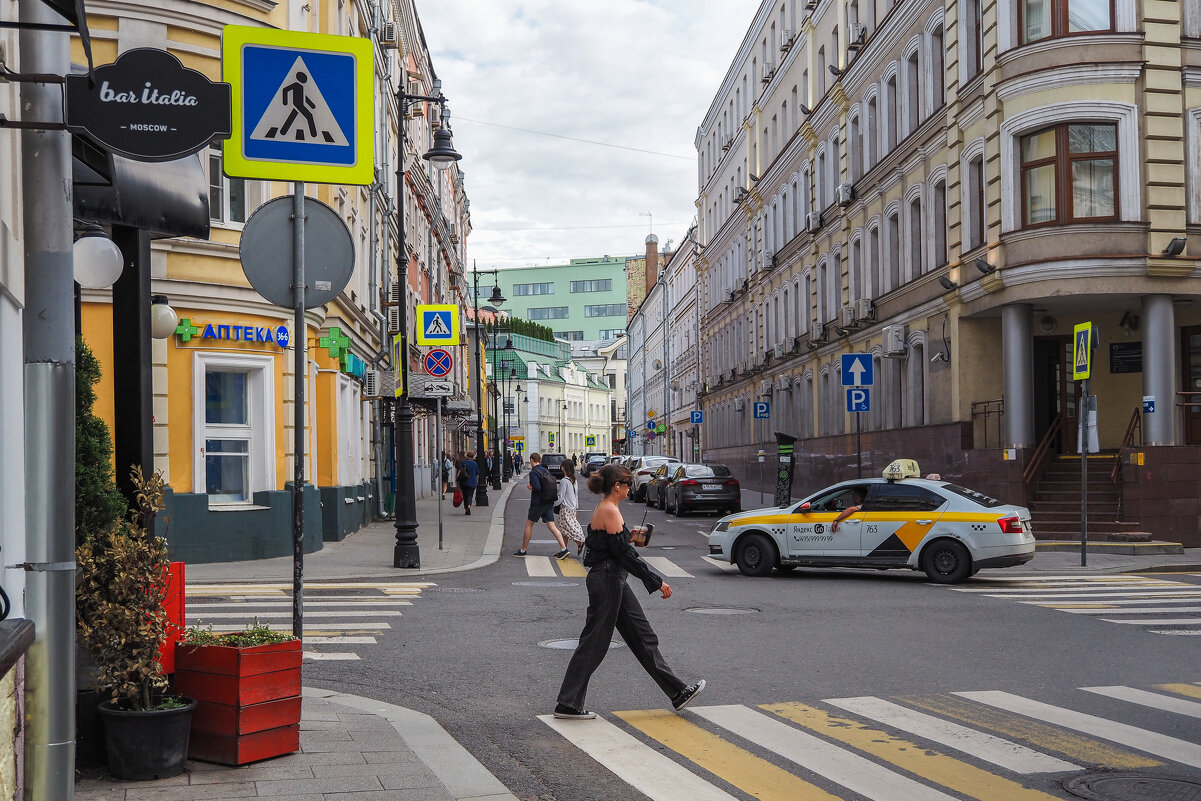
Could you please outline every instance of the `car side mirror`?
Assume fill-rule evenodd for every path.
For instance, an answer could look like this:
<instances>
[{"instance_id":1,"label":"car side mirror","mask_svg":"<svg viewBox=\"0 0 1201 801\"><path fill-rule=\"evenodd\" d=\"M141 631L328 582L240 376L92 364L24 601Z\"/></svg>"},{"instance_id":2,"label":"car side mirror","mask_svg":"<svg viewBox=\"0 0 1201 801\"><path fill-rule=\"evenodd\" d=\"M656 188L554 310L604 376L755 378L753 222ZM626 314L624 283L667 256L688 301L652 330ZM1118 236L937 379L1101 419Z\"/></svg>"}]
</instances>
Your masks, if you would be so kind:
<instances>
[{"instance_id":1,"label":"car side mirror","mask_svg":"<svg viewBox=\"0 0 1201 801\"><path fill-rule=\"evenodd\" d=\"M809 502L802 503L799 508L799 511L806 512L810 511L811 506Z\"/></svg>"}]
</instances>

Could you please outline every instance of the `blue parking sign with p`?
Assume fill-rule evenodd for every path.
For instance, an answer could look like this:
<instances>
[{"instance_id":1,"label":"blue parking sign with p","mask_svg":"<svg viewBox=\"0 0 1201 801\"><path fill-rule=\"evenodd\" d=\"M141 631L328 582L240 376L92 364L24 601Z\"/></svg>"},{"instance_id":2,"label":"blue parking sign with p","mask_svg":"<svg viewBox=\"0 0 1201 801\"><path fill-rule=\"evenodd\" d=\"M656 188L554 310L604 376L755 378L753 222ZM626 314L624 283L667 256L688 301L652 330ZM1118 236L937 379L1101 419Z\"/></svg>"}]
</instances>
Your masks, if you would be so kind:
<instances>
[{"instance_id":1,"label":"blue parking sign with p","mask_svg":"<svg viewBox=\"0 0 1201 801\"><path fill-rule=\"evenodd\" d=\"M703 411L695 410L690 413L690 420L692 424L698 425L703 423Z\"/></svg>"},{"instance_id":2,"label":"blue parking sign with p","mask_svg":"<svg viewBox=\"0 0 1201 801\"><path fill-rule=\"evenodd\" d=\"M753 404L753 417L756 419L770 419L770 402L764 401L760 401Z\"/></svg>"},{"instance_id":3,"label":"blue parking sign with p","mask_svg":"<svg viewBox=\"0 0 1201 801\"><path fill-rule=\"evenodd\" d=\"M870 390L867 388L850 388L846 390L846 412L870 412Z\"/></svg>"}]
</instances>

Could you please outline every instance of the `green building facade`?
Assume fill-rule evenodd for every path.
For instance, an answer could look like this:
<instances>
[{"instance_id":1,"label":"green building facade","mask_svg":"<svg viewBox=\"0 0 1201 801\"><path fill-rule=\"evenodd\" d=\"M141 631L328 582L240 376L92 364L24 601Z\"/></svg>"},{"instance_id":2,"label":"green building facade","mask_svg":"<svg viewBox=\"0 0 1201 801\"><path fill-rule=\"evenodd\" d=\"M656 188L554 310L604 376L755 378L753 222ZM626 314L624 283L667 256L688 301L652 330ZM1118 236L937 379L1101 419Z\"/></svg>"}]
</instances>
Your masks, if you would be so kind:
<instances>
[{"instance_id":1,"label":"green building facade","mask_svg":"<svg viewBox=\"0 0 1201 801\"><path fill-rule=\"evenodd\" d=\"M567 264L505 269L499 272L498 283L506 300L503 309L514 316L550 327L558 338L570 341L585 341L617 338L625 332L628 308L627 301L626 257L600 257L573 259ZM480 281L481 303L486 303L492 287L485 280Z\"/></svg>"}]
</instances>

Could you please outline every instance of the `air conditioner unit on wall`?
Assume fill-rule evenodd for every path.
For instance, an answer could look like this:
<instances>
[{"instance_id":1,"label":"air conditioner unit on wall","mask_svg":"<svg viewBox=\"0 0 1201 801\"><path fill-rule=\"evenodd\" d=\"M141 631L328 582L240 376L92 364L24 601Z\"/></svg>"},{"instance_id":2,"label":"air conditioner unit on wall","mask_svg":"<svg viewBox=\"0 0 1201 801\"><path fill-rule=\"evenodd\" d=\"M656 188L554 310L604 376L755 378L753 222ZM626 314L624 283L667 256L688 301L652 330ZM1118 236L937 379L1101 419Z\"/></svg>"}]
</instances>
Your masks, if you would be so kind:
<instances>
[{"instance_id":1,"label":"air conditioner unit on wall","mask_svg":"<svg viewBox=\"0 0 1201 801\"><path fill-rule=\"evenodd\" d=\"M382 27L380 34L380 42L386 49L398 49L399 43L398 25L394 22L385 22Z\"/></svg>"},{"instance_id":2,"label":"air conditioner unit on wall","mask_svg":"<svg viewBox=\"0 0 1201 801\"><path fill-rule=\"evenodd\" d=\"M781 343L773 346L772 349L773 356L778 359L782 359L786 352L785 346Z\"/></svg>"},{"instance_id":3,"label":"air conditioner unit on wall","mask_svg":"<svg viewBox=\"0 0 1201 801\"><path fill-rule=\"evenodd\" d=\"M842 328L855 327L857 322L855 314L855 309L849 305L841 308L840 313L840 324Z\"/></svg>"},{"instance_id":4,"label":"air conditioner unit on wall","mask_svg":"<svg viewBox=\"0 0 1201 801\"><path fill-rule=\"evenodd\" d=\"M780 389L790 391L793 385L793 379L791 375L784 375L780 377Z\"/></svg>"},{"instance_id":5,"label":"air conditioner unit on wall","mask_svg":"<svg viewBox=\"0 0 1201 801\"><path fill-rule=\"evenodd\" d=\"M900 324L884 327L883 332L884 347L885 355L890 356L903 356L907 353L906 338L906 329L905 325Z\"/></svg>"},{"instance_id":6,"label":"air conditioner unit on wall","mask_svg":"<svg viewBox=\"0 0 1201 801\"><path fill-rule=\"evenodd\" d=\"M855 315L856 319L860 321L865 321L874 320L875 316L875 311L873 302L871 298L859 298L854 301Z\"/></svg>"},{"instance_id":7,"label":"air conditioner unit on wall","mask_svg":"<svg viewBox=\"0 0 1201 801\"><path fill-rule=\"evenodd\" d=\"M391 336L400 333L400 318L401 286L398 282L394 282L390 288L390 300L391 304L388 308L388 331Z\"/></svg>"},{"instance_id":8,"label":"air conditioner unit on wall","mask_svg":"<svg viewBox=\"0 0 1201 801\"><path fill-rule=\"evenodd\" d=\"M836 202L841 206L846 206L853 202L855 195L853 184L848 183L840 183L836 188Z\"/></svg>"},{"instance_id":9,"label":"air conditioner unit on wall","mask_svg":"<svg viewBox=\"0 0 1201 801\"><path fill-rule=\"evenodd\" d=\"M775 66L774 62L764 62L762 69L762 76L761 81L764 83L769 83L774 74L775 70Z\"/></svg>"},{"instance_id":10,"label":"air conditioner unit on wall","mask_svg":"<svg viewBox=\"0 0 1201 801\"><path fill-rule=\"evenodd\" d=\"M809 328L809 338L811 342L826 342L826 337L825 326L821 323L812 323Z\"/></svg>"},{"instance_id":11,"label":"air conditioner unit on wall","mask_svg":"<svg viewBox=\"0 0 1201 801\"><path fill-rule=\"evenodd\" d=\"M766 379L761 381L760 388L760 395L770 395L773 391L773 387L771 379Z\"/></svg>"},{"instance_id":12,"label":"air conditioner unit on wall","mask_svg":"<svg viewBox=\"0 0 1201 801\"><path fill-rule=\"evenodd\" d=\"M788 29L782 29L781 34L781 42L780 49L782 52L786 52L790 50L793 44L793 32Z\"/></svg>"},{"instance_id":13,"label":"air conditioner unit on wall","mask_svg":"<svg viewBox=\"0 0 1201 801\"><path fill-rule=\"evenodd\" d=\"M856 23L852 23L849 27L849 35L848 50L852 52L860 50L863 46L866 39L867 31L866 26Z\"/></svg>"},{"instance_id":14,"label":"air conditioner unit on wall","mask_svg":"<svg viewBox=\"0 0 1201 801\"><path fill-rule=\"evenodd\" d=\"M375 398L380 396L379 375L379 370L369 369L364 371L364 389L363 394L365 398Z\"/></svg>"},{"instance_id":15,"label":"air conditioner unit on wall","mask_svg":"<svg viewBox=\"0 0 1201 801\"><path fill-rule=\"evenodd\" d=\"M742 398L736 398L734 402L734 410L740 412L745 411L745 400Z\"/></svg>"},{"instance_id":16,"label":"air conditioner unit on wall","mask_svg":"<svg viewBox=\"0 0 1201 801\"><path fill-rule=\"evenodd\" d=\"M806 0L805 3L804 8L811 11L815 9L818 4L818 0Z\"/></svg>"},{"instance_id":17,"label":"air conditioner unit on wall","mask_svg":"<svg viewBox=\"0 0 1201 801\"><path fill-rule=\"evenodd\" d=\"M817 232L821 227L821 212L811 212L807 214L806 221L806 230L809 232Z\"/></svg>"}]
</instances>

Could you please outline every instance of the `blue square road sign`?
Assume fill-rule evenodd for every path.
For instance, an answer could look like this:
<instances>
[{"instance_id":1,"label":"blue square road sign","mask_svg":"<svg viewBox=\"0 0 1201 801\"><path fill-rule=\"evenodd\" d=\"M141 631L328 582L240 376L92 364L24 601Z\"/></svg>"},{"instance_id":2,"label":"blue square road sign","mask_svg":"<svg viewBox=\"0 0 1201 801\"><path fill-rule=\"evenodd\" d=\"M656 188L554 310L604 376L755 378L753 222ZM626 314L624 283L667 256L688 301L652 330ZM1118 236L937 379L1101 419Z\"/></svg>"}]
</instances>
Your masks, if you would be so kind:
<instances>
[{"instance_id":1,"label":"blue square road sign","mask_svg":"<svg viewBox=\"0 0 1201 801\"><path fill-rule=\"evenodd\" d=\"M695 410L690 412L690 420L692 424L698 425L703 423L703 411L699 410Z\"/></svg>"},{"instance_id":2,"label":"blue square road sign","mask_svg":"<svg viewBox=\"0 0 1201 801\"><path fill-rule=\"evenodd\" d=\"M845 387L859 386L864 387L874 385L874 362L871 354L857 353L841 355L841 385Z\"/></svg>"},{"instance_id":3,"label":"blue square road sign","mask_svg":"<svg viewBox=\"0 0 1201 801\"><path fill-rule=\"evenodd\" d=\"M866 388L848 388L846 391L846 411L856 413L870 411L870 389Z\"/></svg>"},{"instance_id":4,"label":"blue square road sign","mask_svg":"<svg viewBox=\"0 0 1201 801\"><path fill-rule=\"evenodd\" d=\"M766 401L758 401L753 404L753 415L754 419L770 419L770 402Z\"/></svg>"}]
</instances>

